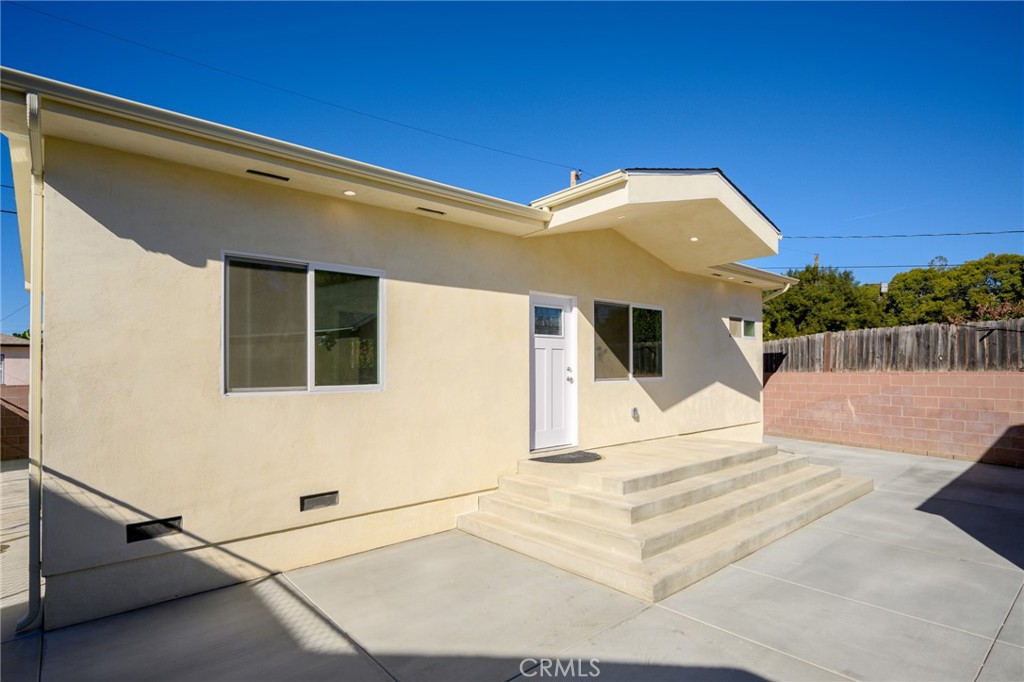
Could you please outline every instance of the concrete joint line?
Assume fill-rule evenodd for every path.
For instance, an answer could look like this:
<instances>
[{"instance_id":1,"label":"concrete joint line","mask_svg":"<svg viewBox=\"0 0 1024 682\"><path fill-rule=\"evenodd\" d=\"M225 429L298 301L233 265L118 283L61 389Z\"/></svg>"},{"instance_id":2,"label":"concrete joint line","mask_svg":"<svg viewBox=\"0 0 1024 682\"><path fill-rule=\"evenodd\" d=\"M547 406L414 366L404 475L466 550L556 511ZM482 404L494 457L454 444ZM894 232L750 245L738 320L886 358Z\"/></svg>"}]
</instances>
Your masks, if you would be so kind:
<instances>
[{"instance_id":1,"label":"concrete joint line","mask_svg":"<svg viewBox=\"0 0 1024 682\"><path fill-rule=\"evenodd\" d=\"M944 554L921 548L911 547L894 542L866 536L846 530L829 528L819 528L819 529L860 539L896 547L938 557L960 561L977 565L1009 571L1013 573L1020 573L1019 569L1013 569L991 563Z\"/></svg>"},{"instance_id":2,"label":"concrete joint line","mask_svg":"<svg viewBox=\"0 0 1024 682\"><path fill-rule=\"evenodd\" d=\"M786 657L839 676L852 682L860 682L855 679L838 671L807 660L788 652L778 649L767 644L750 638L731 631L724 628L661 604L654 604L655 607L662 608L672 613L694 621L729 635L748 642L760 647L773 651Z\"/></svg>"},{"instance_id":3,"label":"concrete joint line","mask_svg":"<svg viewBox=\"0 0 1024 682\"><path fill-rule=\"evenodd\" d=\"M558 651L558 655L563 654L578 645L588 640L596 637L608 630L636 617L652 608L656 604L644 604L636 610L615 622L600 628L596 631L580 638L569 645Z\"/></svg>"},{"instance_id":4,"label":"concrete joint line","mask_svg":"<svg viewBox=\"0 0 1024 682\"><path fill-rule=\"evenodd\" d=\"M1024 581L1020 586L1015 597L1010 603L1010 606L999 629L993 638L988 650L975 678L975 682L979 679L994 649L999 637L1006 626L1015 603L1019 600L1024 589ZM1024 648L1023 648L1009 642L1002 642L1018 648L1022 648L1022 655L1024 655Z\"/></svg>"},{"instance_id":5,"label":"concrete joint line","mask_svg":"<svg viewBox=\"0 0 1024 682\"><path fill-rule=\"evenodd\" d=\"M960 633L987 640L987 636L940 623L892 609L824 590L774 576L747 568L733 565L733 567L750 573L795 586L804 589L827 595L897 615L913 619Z\"/></svg>"},{"instance_id":6,"label":"concrete joint line","mask_svg":"<svg viewBox=\"0 0 1024 682\"><path fill-rule=\"evenodd\" d=\"M278 573L277 576L286 583L294 593L302 597L310 609L326 622L331 624L356 651L371 661L386 675L395 682L402 682L393 674L360 643L345 630L315 603L304 591L291 581L285 573Z\"/></svg>"}]
</instances>

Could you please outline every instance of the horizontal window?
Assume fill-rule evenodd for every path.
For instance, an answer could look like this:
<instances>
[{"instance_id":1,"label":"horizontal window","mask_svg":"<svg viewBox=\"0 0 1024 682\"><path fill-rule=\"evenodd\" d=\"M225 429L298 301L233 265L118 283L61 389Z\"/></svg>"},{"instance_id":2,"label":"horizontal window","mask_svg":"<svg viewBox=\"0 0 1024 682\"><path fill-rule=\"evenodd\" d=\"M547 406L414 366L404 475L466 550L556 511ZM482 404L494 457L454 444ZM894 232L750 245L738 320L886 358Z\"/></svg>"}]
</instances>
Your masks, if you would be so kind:
<instances>
[{"instance_id":1,"label":"horizontal window","mask_svg":"<svg viewBox=\"0 0 1024 682\"><path fill-rule=\"evenodd\" d=\"M663 312L659 309L625 304L594 301L595 354L595 379L608 379L649 378L663 376Z\"/></svg>"},{"instance_id":2,"label":"horizontal window","mask_svg":"<svg viewBox=\"0 0 1024 682\"><path fill-rule=\"evenodd\" d=\"M226 261L225 384L228 392L278 391L298 391L344 387L374 387L380 384L382 350L380 340L381 272L317 264L300 264L243 257L228 257Z\"/></svg>"},{"instance_id":3,"label":"horizontal window","mask_svg":"<svg viewBox=\"0 0 1024 682\"><path fill-rule=\"evenodd\" d=\"M729 327L731 335L736 338L756 338L756 321L737 317L729 317Z\"/></svg>"}]
</instances>

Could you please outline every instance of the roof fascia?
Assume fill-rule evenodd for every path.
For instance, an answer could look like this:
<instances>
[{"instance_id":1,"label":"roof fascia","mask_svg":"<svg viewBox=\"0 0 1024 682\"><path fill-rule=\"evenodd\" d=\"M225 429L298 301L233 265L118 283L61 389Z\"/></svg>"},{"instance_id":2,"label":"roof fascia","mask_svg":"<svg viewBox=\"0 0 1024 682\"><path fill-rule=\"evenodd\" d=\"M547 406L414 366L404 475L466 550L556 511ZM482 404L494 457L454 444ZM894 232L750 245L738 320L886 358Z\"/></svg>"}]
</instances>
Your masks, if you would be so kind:
<instances>
[{"instance_id":1,"label":"roof fascia","mask_svg":"<svg viewBox=\"0 0 1024 682\"><path fill-rule=\"evenodd\" d=\"M439 201L506 215L514 218L533 220L543 224L550 220L550 214L540 209L391 170L178 113L0 66L0 82L5 90L38 93L43 100L43 110L48 100L118 118L140 123L180 134L274 156L287 161L311 165L348 177L392 187L405 192L414 192Z\"/></svg>"}]
</instances>

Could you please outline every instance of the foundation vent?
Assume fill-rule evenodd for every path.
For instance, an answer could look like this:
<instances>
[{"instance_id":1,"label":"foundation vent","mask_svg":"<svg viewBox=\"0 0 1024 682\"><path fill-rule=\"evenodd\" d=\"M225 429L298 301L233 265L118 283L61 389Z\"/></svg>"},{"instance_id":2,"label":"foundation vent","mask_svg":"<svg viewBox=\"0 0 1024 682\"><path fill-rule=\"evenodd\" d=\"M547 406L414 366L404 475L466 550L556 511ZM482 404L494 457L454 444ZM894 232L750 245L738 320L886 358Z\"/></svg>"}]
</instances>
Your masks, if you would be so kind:
<instances>
[{"instance_id":1,"label":"foundation vent","mask_svg":"<svg viewBox=\"0 0 1024 682\"><path fill-rule=\"evenodd\" d=\"M149 539L153 539L172 534L178 534L182 532L182 516L168 518L141 522L126 525L126 542L131 543Z\"/></svg>"},{"instance_id":2,"label":"foundation vent","mask_svg":"<svg viewBox=\"0 0 1024 682\"><path fill-rule=\"evenodd\" d=\"M339 499L339 491L328 492L315 494L300 497L300 512L303 512L338 505Z\"/></svg>"}]
</instances>

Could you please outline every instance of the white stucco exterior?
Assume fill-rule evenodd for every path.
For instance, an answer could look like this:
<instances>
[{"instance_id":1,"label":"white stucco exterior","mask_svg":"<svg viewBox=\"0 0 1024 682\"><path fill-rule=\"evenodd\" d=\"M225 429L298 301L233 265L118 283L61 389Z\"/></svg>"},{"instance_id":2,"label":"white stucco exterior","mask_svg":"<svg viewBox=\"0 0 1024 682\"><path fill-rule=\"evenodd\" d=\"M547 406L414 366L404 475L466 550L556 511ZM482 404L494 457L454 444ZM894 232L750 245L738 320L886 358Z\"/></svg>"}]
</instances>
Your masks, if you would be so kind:
<instances>
[{"instance_id":1,"label":"white stucco exterior","mask_svg":"<svg viewBox=\"0 0 1024 682\"><path fill-rule=\"evenodd\" d=\"M43 279L46 299L42 441L45 445L43 571L47 579L46 626L59 626L452 528L458 515L474 509L476 499L530 454L530 292L576 297L578 446L584 448L696 432L755 442L761 438L761 324L754 339L732 339L728 317L760 320L761 292L781 280L742 281L713 272L720 263L689 262L679 244L665 244L675 255L666 260L640 246L660 240L654 233L637 237L597 224L531 238L551 219L539 209L474 208L473 220L459 220L459 207L442 217L418 213L396 198L393 208L281 183L157 156L151 149L76 139L72 128L45 138ZM385 379L379 391L228 395L224 389L224 253L243 253L383 270ZM594 381L594 300L629 302L663 309L664 376L659 379ZM181 515L184 533L126 544L125 524ZM339 505L300 513L299 496L339 490ZM700 208L736 232L745 219L720 202ZM749 236L758 250L776 245L760 222Z\"/></svg>"}]
</instances>

